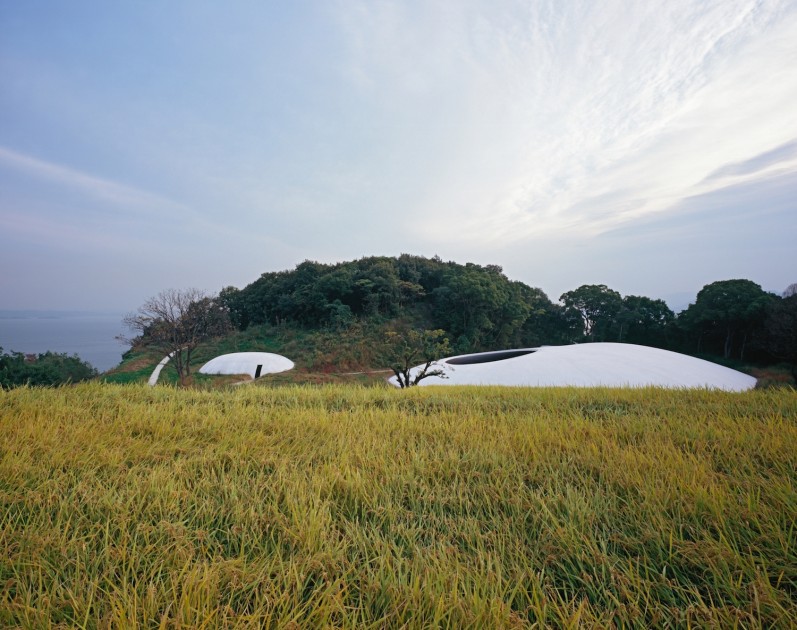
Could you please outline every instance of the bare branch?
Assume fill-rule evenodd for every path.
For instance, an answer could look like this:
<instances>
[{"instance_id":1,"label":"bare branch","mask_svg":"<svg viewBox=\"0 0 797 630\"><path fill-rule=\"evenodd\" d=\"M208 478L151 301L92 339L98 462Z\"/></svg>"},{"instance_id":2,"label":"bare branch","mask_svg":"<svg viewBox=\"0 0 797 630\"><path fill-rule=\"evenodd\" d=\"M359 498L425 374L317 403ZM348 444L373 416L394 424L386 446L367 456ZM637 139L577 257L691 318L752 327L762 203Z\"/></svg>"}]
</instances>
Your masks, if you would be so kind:
<instances>
[{"instance_id":1,"label":"bare branch","mask_svg":"<svg viewBox=\"0 0 797 630\"><path fill-rule=\"evenodd\" d=\"M166 354L172 355L172 362L179 375L182 384L190 374L190 361L192 352L201 342L225 334L231 328L228 310L214 297L209 296L197 289L176 290L169 289L146 301L137 312L127 316L122 320L128 328L141 334L129 341L137 344L158 348Z\"/></svg>"}]
</instances>

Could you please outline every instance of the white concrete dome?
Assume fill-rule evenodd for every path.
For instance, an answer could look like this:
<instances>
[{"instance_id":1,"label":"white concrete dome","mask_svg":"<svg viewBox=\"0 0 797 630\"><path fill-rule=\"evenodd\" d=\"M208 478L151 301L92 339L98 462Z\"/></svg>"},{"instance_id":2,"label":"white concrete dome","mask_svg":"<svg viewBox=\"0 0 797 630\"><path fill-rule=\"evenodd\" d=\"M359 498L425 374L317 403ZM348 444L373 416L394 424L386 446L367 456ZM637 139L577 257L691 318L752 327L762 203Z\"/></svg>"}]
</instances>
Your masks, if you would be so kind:
<instances>
[{"instance_id":1,"label":"white concrete dome","mask_svg":"<svg viewBox=\"0 0 797 630\"><path fill-rule=\"evenodd\" d=\"M286 371L294 368L294 363L285 357L277 354L262 352L242 352L222 355L214 358L205 364L199 369L199 373L216 375L227 374L248 374L254 379L266 374L272 374Z\"/></svg>"},{"instance_id":2,"label":"white concrete dome","mask_svg":"<svg viewBox=\"0 0 797 630\"><path fill-rule=\"evenodd\" d=\"M496 385L519 386L635 387L654 386L672 388L707 388L731 391L743 391L755 387L756 379L738 371L686 355L665 350L631 344L609 343L586 343L566 346L552 346L461 355L440 360L437 365L444 369L448 378L429 377L421 381L418 385ZM398 387L396 377L388 380Z\"/></svg>"}]
</instances>

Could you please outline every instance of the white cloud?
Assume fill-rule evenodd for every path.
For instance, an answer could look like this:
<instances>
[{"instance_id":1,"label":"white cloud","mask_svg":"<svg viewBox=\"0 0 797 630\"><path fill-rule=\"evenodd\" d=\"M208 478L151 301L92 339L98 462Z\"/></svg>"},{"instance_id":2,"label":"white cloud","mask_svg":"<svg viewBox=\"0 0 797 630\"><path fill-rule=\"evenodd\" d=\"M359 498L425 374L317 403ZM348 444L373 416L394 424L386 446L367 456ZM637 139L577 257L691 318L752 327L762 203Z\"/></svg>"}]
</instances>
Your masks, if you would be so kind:
<instances>
[{"instance_id":1,"label":"white cloud","mask_svg":"<svg viewBox=\"0 0 797 630\"><path fill-rule=\"evenodd\" d=\"M168 207L172 209L186 209L182 205L164 197L98 177L70 168L42 160L10 150L0 146L0 162L11 168L25 172L34 176L65 185L101 200L124 206L159 207Z\"/></svg>"},{"instance_id":2,"label":"white cloud","mask_svg":"<svg viewBox=\"0 0 797 630\"><path fill-rule=\"evenodd\" d=\"M696 216L707 226L740 185L751 194L734 212L734 231L754 234L763 248L770 232L788 233L790 201L779 198L778 227L755 216L774 193L771 182L797 180L797 122L797 5L791 0L669 0L665 3L571 0L348 0L298 9L264 4L235 9L207 7L197 13L189 0L177 0L164 9L109 7L106 17L73 11L41 14L22 3L11 9L0 68L9 85L0 104L0 221L3 246L56 243L62 236L104 265L110 242L117 252L147 248L154 255L152 283L161 283L160 269L180 267L188 287L200 276L241 284L264 270L289 267L307 257L329 261L404 251L505 266L513 277L544 285L543 273L563 288L635 274L627 260L661 245L658 232L639 245L643 226L692 225ZM713 270L739 261L738 247L718 244L712 255ZM772 278L794 267L784 246L766 261ZM698 272L660 268L674 286ZM124 266L132 276L140 272L140 255L130 255ZM50 281L30 273L30 285Z\"/></svg>"},{"instance_id":3,"label":"white cloud","mask_svg":"<svg viewBox=\"0 0 797 630\"><path fill-rule=\"evenodd\" d=\"M398 118L416 122L394 146L410 165L427 151L436 154L433 170L417 177L413 213L420 218L416 235L431 242L478 242L545 237L562 232L587 236L666 209L682 199L760 177L797 170L796 160L782 161L756 173L705 179L728 164L745 161L797 138L797 117L793 115L797 94L797 10L787 2L721 1L711 3L671 2L664 4L611 2L595 3L468 3L453 5L364 4L344 17L351 44L350 74L359 88ZM413 119L414 107L424 114Z\"/></svg>"},{"instance_id":4,"label":"white cloud","mask_svg":"<svg viewBox=\"0 0 797 630\"><path fill-rule=\"evenodd\" d=\"M66 189L77 191L85 201L66 204L36 201L35 185L25 194L17 193L17 200L0 209L0 221L7 235L14 233L25 239L34 239L43 243L70 242L72 247L91 247L101 251L112 249L135 250L149 242L173 250L177 248L186 251L208 240L226 239L231 242L246 243L249 247L264 246L279 250L289 250L272 235L254 232L242 226L234 215L210 217L198 209L163 196L32 157L0 146L0 165L25 173L37 181L52 182Z\"/></svg>"}]
</instances>

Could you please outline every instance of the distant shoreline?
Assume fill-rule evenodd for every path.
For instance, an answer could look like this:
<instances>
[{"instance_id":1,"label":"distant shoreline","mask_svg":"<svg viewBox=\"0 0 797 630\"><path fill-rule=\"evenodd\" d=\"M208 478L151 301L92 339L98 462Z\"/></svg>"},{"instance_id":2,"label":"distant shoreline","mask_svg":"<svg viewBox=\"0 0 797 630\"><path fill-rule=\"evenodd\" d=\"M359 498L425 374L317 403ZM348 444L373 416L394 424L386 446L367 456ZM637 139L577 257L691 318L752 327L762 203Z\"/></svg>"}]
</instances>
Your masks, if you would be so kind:
<instances>
[{"instance_id":1,"label":"distant shoreline","mask_svg":"<svg viewBox=\"0 0 797 630\"><path fill-rule=\"evenodd\" d=\"M62 319L90 317L99 317L103 318L116 317L121 321L124 314L114 311L82 311L58 310L19 309L0 309L0 319Z\"/></svg>"},{"instance_id":2,"label":"distant shoreline","mask_svg":"<svg viewBox=\"0 0 797 630\"><path fill-rule=\"evenodd\" d=\"M53 311L26 309L0 310L0 346L6 352L21 352L25 354L39 354L50 351L56 353L75 354L101 372L111 369L121 362L123 353L127 351L128 346L117 341L116 337L125 333L122 314L113 312L81 311Z\"/></svg>"}]
</instances>

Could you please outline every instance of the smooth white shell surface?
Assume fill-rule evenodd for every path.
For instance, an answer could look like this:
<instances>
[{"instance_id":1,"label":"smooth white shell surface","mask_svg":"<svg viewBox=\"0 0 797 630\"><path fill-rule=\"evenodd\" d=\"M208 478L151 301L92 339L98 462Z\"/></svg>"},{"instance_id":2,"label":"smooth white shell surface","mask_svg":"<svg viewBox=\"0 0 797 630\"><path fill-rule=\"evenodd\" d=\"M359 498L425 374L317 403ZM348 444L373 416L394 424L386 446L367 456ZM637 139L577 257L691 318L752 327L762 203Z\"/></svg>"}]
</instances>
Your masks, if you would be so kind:
<instances>
[{"instance_id":1,"label":"smooth white shell surface","mask_svg":"<svg viewBox=\"0 0 797 630\"><path fill-rule=\"evenodd\" d=\"M249 374L253 379L257 373L257 365L261 366L260 376L267 374L278 373L292 369L295 365L292 361L281 355L262 352L243 352L223 355L216 357L201 367L199 372L205 374Z\"/></svg>"},{"instance_id":2,"label":"smooth white shell surface","mask_svg":"<svg viewBox=\"0 0 797 630\"><path fill-rule=\"evenodd\" d=\"M464 360L478 360L491 353L484 353L445 358L436 363L445 370L448 378L430 377L421 381L419 385L498 385L521 386L634 387L654 386L672 388L709 388L730 391L743 391L753 388L756 382L755 378L732 369L686 355L665 350L631 344L609 343L587 343L567 346L544 346L522 355L495 361L460 364ZM389 381L397 386L397 380L393 376ZM459 364L447 363L453 359Z\"/></svg>"}]
</instances>

